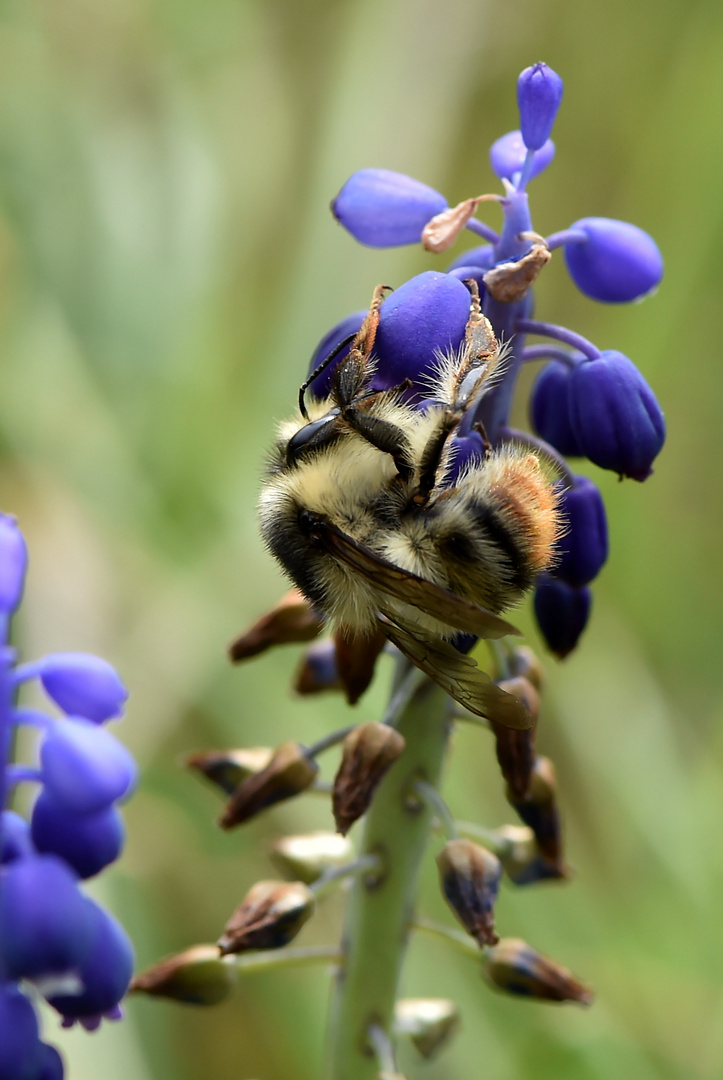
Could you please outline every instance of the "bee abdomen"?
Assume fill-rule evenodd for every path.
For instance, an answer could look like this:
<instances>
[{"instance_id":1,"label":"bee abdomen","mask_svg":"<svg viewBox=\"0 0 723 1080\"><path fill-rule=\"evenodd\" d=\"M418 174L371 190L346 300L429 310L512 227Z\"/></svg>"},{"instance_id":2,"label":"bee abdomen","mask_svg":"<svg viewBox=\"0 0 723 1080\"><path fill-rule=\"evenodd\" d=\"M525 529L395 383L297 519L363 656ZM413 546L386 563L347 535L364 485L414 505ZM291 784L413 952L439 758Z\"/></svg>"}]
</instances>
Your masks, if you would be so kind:
<instances>
[{"instance_id":1,"label":"bee abdomen","mask_svg":"<svg viewBox=\"0 0 723 1080\"><path fill-rule=\"evenodd\" d=\"M531 565L526 543L521 541L519 530L511 527L511 522L505 520L509 516L509 507L496 507L489 504L476 503L473 508L476 524L484 532L487 542L496 548L503 563L507 564L508 571L506 575L509 585L516 590L522 592L527 591L532 585L537 572Z\"/></svg>"},{"instance_id":2,"label":"bee abdomen","mask_svg":"<svg viewBox=\"0 0 723 1080\"><path fill-rule=\"evenodd\" d=\"M510 539L510 549L516 549L520 563L525 565L530 576L529 587L536 576L551 566L555 557L555 544L562 532L559 509L559 495L552 480L545 472L534 454L525 454L509 449L499 454L496 463L500 466L488 489L489 498L488 507L494 511L500 531L500 541L505 531Z\"/></svg>"},{"instance_id":3,"label":"bee abdomen","mask_svg":"<svg viewBox=\"0 0 723 1080\"><path fill-rule=\"evenodd\" d=\"M495 612L501 612L518 602L532 586L538 574L551 566L555 556L555 542L560 534L558 499L553 480L546 474L533 454L523 454L512 448L505 448L492 455L478 468L466 475L464 484L449 495L449 503L456 504L454 531L439 530L437 542L443 554L451 590ZM453 520L441 498L438 504L439 520Z\"/></svg>"}]
</instances>

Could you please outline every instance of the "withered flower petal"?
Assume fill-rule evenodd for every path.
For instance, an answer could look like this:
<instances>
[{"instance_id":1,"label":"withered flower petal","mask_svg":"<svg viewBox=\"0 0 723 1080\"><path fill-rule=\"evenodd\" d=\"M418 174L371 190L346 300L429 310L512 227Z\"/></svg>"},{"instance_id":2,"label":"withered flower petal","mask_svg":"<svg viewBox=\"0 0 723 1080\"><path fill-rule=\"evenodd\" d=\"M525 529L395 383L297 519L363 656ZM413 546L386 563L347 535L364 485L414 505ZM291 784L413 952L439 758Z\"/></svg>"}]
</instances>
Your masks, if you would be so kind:
<instances>
[{"instance_id":1,"label":"withered flower petal","mask_svg":"<svg viewBox=\"0 0 723 1080\"><path fill-rule=\"evenodd\" d=\"M318 636L323 627L323 621L300 592L294 589L290 591L267 613L263 616L244 633L234 640L229 647L229 656L234 663L259 655L275 645L309 641Z\"/></svg>"},{"instance_id":2,"label":"withered flower petal","mask_svg":"<svg viewBox=\"0 0 723 1080\"><path fill-rule=\"evenodd\" d=\"M395 1006L394 1030L398 1034L407 1035L419 1053L425 1058L430 1058L450 1040L459 1027L460 1015L455 1003L449 999L431 998L398 999Z\"/></svg>"},{"instance_id":3,"label":"withered flower petal","mask_svg":"<svg viewBox=\"0 0 723 1080\"><path fill-rule=\"evenodd\" d=\"M252 950L275 949L285 946L294 938L315 910L315 898L310 889L301 882L287 882L270 880L259 882L251 888L226 925L218 946L222 954L237 953Z\"/></svg>"},{"instance_id":4,"label":"withered flower petal","mask_svg":"<svg viewBox=\"0 0 723 1080\"><path fill-rule=\"evenodd\" d=\"M551 254L545 243L534 243L529 252L517 260L502 263L488 270L483 276L483 282L488 292L495 300L505 303L516 303L524 298L544 266L550 261Z\"/></svg>"},{"instance_id":5,"label":"withered flower petal","mask_svg":"<svg viewBox=\"0 0 723 1080\"><path fill-rule=\"evenodd\" d=\"M530 784L535 758L534 751L535 727L523 731L509 728L492 721L490 725L495 737L496 755L502 774L515 798L525 798ZM532 683L522 676L516 676L498 683L500 688L511 694L523 703L532 717L537 720L539 709L539 695Z\"/></svg>"},{"instance_id":6,"label":"withered flower petal","mask_svg":"<svg viewBox=\"0 0 723 1080\"><path fill-rule=\"evenodd\" d=\"M483 974L488 983L495 988L517 996L558 1002L573 1001L583 1005L590 1005L593 999L593 992L581 983L566 969L538 952L521 939L505 938L488 950L483 963Z\"/></svg>"},{"instance_id":7,"label":"withered flower petal","mask_svg":"<svg viewBox=\"0 0 723 1080\"><path fill-rule=\"evenodd\" d=\"M337 833L326 831L318 831L307 834L284 836L273 843L270 853L271 860L277 868L287 879L300 880L307 884L311 884L323 875L327 870L341 866L353 860L354 851L351 841Z\"/></svg>"},{"instance_id":8,"label":"withered flower petal","mask_svg":"<svg viewBox=\"0 0 723 1080\"><path fill-rule=\"evenodd\" d=\"M528 791L525 797L519 798L509 786L506 794L509 801L521 818L533 831L542 854L554 864L561 864L561 827L556 795L556 785L554 767L550 759L543 757L536 757Z\"/></svg>"},{"instance_id":9,"label":"withered flower petal","mask_svg":"<svg viewBox=\"0 0 723 1080\"><path fill-rule=\"evenodd\" d=\"M377 660L383 649L386 642L386 635L380 631L363 635L351 635L347 632L339 630L335 636L337 670L349 704L355 705L372 681Z\"/></svg>"},{"instance_id":10,"label":"withered flower petal","mask_svg":"<svg viewBox=\"0 0 723 1080\"><path fill-rule=\"evenodd\" d=\"M251 818L261 811L279 802L296 796L311 786L318 772L318 766L314 760L309 758L304 747L294 742L288 742L277 748L267 766L258 773L248 777L233 794L219 820L219 825L227 830Z\"/></svg>"},{"instance_id":11,"label":"withered flower petal","mask_svg":"<svg viewBox=\"0 0 723 1080\"><path fill-rule=\"evenodd\" d=\"M303 655L294 677L293 690L300 695L305 696L330 691L339 691L344 689L337 663L337 651L334 639L325 639L312 643Z\"/></svg>"},{"instance_id":12,"label":"withered flower petal","mask_svg":"<svg viewBox=\"0 0 723 1080\"><path fill-rule=\"evenodd\" d=\"M493 945L499 940L494 928L494 917L493 908L498 892L502 869L499 859L485 848L464 838L448 841L439 853L436 858L443 893L451 909L466 930L482 945Z\"/></svg>"},{"instance_id":13,"label":"withered flower petal","mask_svg":"<svg viewBox=\"0 0 723 1080\"><path fill-rule=\"evenodd\" d=\"M510 656L510 665L513 675L523 677L531 683L538 692L541 690L544 679L544 670L535 652L529 646L521 645L514 648Z\"/></svg>"},{"instance_id":14,"label":"withered flower petal","mask_svg":"<svg viewBox=\"0 0 723 1080\"><path fill-rule=\"evenodd\" d=\"M527 826L504 825L495 831L501 842L497 853L505 873L515 885L522 886L550 879L564 879L569 875L559 862L552 862L542 854L532 829Z\"/></svg>"},{"instance_id":15,"label":"withered flower petal","mask_svg":"<svg viewBox=\"0 0 723 1080\"><path fill-rule=\"evenodd\" d=\"M201 751L188 756L185 763L188 767L197 771L228 795L232 794L246 778L265 769L275 752L270 747L251 747L242 749L232 749L213 751Z\"/></svg>"},{"instance_id":16,"label":"withered flower petal","mask_svg":"<svg viewBox=\"0 0 723 1080\"><path fill-rule=\"evenodd\" d=\"M356 727L344 740L341 764L335 778L332 797L332 807L337 830L345 836L352 824L365 813L371 802L374 792L388 770L404 751L405 739L394 729L381 723L371 722Z\"/></svg>"},{"instance_id":17,"label":"withered flower petal","mask_svg":"<svg viewBox=\"0 0 723 1080\"><path fill-rule=\"evenodd\" d=\"M131 984L130 991L168 998L192 1005L214 1005L226 998L234 986L236 972L221 959L218 945L198 945L161 961L135 977Z\"/></svg>"}]
</instances>

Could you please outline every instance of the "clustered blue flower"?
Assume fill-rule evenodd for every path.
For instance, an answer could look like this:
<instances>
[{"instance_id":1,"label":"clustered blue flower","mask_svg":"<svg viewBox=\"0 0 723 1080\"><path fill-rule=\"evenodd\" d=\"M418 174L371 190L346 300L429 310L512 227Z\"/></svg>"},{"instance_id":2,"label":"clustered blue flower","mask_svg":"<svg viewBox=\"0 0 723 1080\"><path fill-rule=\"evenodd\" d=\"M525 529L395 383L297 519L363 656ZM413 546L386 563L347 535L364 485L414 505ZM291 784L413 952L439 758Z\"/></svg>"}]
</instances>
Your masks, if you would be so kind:
<instances>
[{"instance_id":1,"label":"clustered blue flower","mask_svg":"<svg viewBox=\"0 0 723 1080\"><path fill-rule=\"evenodd\" d=\"M42 1041L33 999L42 995L59 1013L64 1027L77 1023L93 1031L103 1018L118 1019L121 1015L120 1002L129 984L134 960L131 943L119 922L80 889L80 880L92 877L119 857L125 833L117 804L129 795L136 781L136 764L127 749L102 725L121 716L128 693L113 667L101 659L84 653L53 653L34 663L17 664L15 651L8 644L11 620L21 601L27 566L26 544L15 519L0 513L0 795L0 1080L61 1080L63 1062L56 1049ZM27 725L39 732L39 766L11 761L17 727ZM41 786L29 822L6 806L9 793L21 781ZM17 704L17 695L21 685L36 679L62 716Z\"/></svg>"},{"instance_id":2,"label":"clustered blue flower","mask_svg":"<svg viewBox=\"0 0 723 1080\"><path fill-rule=\"evenodd\" d=\"M663 261L653 238L632 224L600 217L584 218L542 240L533 229L526 185L551 164L556 150L550 136L563 94L563 80L543 62L523 70L518 81L520 128L495 141L490 152L491 167L504 186L504 195L494 196L503 210L503 228L499 234L474 216L464 218L463 226L487 241L456 258L445 273L426 271L407 282L383 302L375 346L377 364L372 386L381 390L411 379L411 399L424 409L429 378L440 352L456 349L463 340L470 299L465 280L477 281L484 311L499 339L510 347L503 375L465 418L455 438L457 457L450 483L466 461L485 453L479 425L493 447L507 441L526 441L559 462L567 479L563 502L568 525L556 567L537 583L534 605L538 625L551 650L561 657L573 650L590 616L590 585L607 559L608 545L605 511L600 493L591 480L571 474L564 458L582 457L621 476L645 481L665 440L665 419L652 390L632 361L617 350L601 349L570 329L534 320L531 287L503 297L493 284L494 271L519 265L537 248L544 256L562 246L568 271L576 286L589 298L610 304L637 301L654 290L662 279ZM331 205L336 219L361 243L378 248L423 242L431 250L445 250L427 243L426 232L431 222L454 215L443 195L412 178L387 170L367 168L352 175ZM529 409L534 436L511 430L509 419L516 381L522 364L546 360L534 387ZM309 371L358 330L366 313L358 310L327 333L314 354ZM335 364L328 366L313 382L312 391L319 397L329 393ZM545 344L527 345L529 333L545 339Z\"/></svg>"}]
</instances>

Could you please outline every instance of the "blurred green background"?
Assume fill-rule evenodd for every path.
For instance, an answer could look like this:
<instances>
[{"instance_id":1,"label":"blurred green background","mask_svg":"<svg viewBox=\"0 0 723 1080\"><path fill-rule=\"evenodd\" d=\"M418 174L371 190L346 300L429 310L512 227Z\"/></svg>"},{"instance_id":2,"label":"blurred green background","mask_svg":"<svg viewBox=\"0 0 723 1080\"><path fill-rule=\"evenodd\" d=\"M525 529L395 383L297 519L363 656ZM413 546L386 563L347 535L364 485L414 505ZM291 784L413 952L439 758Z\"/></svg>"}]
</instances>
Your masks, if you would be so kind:
<instances>
[{"instance_id":1,"label":"blurred green background","mask_svg":"<svg viewBox=\"0 0 723 1080\"><path fill-rule=\"evenodd\" d=\"M142 968L167 953L214 937L253 881L273 875L265 849L273 835L331 825L324 800L300 799L229 835L215 828L219 799L180 766L183 755L197 748L313 739L350 719L340 699L295 701L287 688L299 655L293 647L232 670L225 644L278 597L284 585L257 537L254 506L273 423L290 412L311 351L330 324L367 303L373 285L443 266L421 250L363 251L332 220L327 204L350 173L367 164L406 172L445 192L451 202L498 187L486 161L490 142L516 125L515 80L522 67L543 58L565 78L566 94L554 132L558 159L530 188L535 226L546 234L590 214L632 220L658 239L667 273L658 295L631 307L598 306L575 292L558 254L538 285L538 313L634 358L668 414L669 437L652 478L643 486L590 470L606 494L612 555L595 588L595 617L577 653L550 672L538 743L557 763L573 882L503 893L497 920L502 934L524 937L596 986L599 999L590 1011L505 1000L485 988L474 965L426 939L412 945L404 993L454 997L464 1013L463 1032L439 1062L414 1064L403 1049L401 1069L426 1080L613 1080L711 1080L723 1074L723 866L719 855L723 800L720 416L723 411L721 279L723 127L723 11L719 1L457 0L5 0L0 7L0 461L3 509L17 514L31 546L31 572L16 635L26 658L53 649L95 650L118 665L133 694L121 733L144 767L140 789L127 809L129 836L125 857L94 889L130 927ZM96 1034L60 1033L48 1015L46 1037L62 1044L72 1080L319 1080L330 981L326 971L249 976L231 1002L203 1012L147 999L130 1001L127 1021ZM511 820L485 732L460 730L444 788L456 816L496 825ZM300 941L331 941L341 925L342 898L333 898ZM423 911L451 922L437 893L431 855L425 870ZM380 718L387 667L354 716ZM537 642L528 614L520 622Z\"/></svg>"}]
</instances>

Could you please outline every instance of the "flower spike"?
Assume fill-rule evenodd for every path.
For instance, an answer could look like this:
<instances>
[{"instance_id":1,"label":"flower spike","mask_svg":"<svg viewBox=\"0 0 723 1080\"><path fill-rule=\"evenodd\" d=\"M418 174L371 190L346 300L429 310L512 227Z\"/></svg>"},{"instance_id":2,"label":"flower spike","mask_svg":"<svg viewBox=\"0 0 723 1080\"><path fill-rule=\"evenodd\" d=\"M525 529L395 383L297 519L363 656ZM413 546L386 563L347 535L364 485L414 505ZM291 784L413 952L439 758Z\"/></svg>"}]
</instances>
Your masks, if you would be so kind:
<instances>
[{"instance_id":1,"label":"flower spike","mask_svg":"<svg viewBox=\"0 0 723 1080\"><path fill-rule=\"evenodd\" d=\"M525 69L518 78L517 93L522 139L528 150L536 151L541 149L549 138L563 95L563 81L546 63L539 62Z\"/></svg>"}]
</instances>

